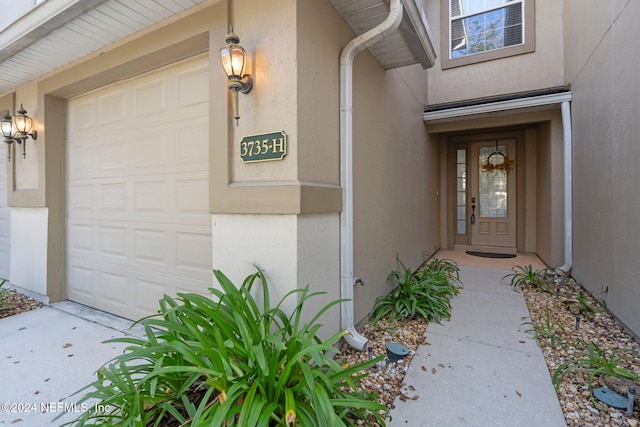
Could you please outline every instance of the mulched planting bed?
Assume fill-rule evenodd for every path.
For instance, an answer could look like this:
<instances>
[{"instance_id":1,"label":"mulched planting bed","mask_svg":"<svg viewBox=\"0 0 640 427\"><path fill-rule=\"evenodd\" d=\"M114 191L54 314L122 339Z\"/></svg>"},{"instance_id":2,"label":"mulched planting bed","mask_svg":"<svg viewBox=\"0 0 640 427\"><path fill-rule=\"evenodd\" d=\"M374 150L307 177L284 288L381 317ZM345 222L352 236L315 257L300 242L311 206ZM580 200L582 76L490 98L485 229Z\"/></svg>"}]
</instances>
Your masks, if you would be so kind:
<instances>
[{"instance_id":1,"label":"mulched planting bed","mask_svg":"<svg viewBox=\"0 0 640 427\"><path fill-rule=\"evenodd\" d=\"M401 343L409 349L409 354L401 360L393 364L386 358L371 369L368 377L362 380L362 386L364 390L376 393L378 397L378 402L390 409L397 395L403 400L410 399L415 400L420 397L415 394L405 394L401 389L404 385L403 380L411 360L418 346L425 343L425 334L427 323L424 319L397 321L389 321L384 318L374 324L366 324L358 328L358 332L368 339L367 346L371 348L371 352L374 357L387 353L386 346L389 342ZM369 349L361 352L352 348L345 343L341 349L341 353L338 357L339 363L353 365L367 361L369 357ZM358 425L365 425L373 427L379 426L376 422L357 420Z\"/></svg>"},{"instance_id":2,"label":"mulched planting bed","mask_svg":"<svg viewBox=\"0 0 640 427\"><path fill-rule=\"evenodd\" d=\"M605 358L617 360L616 366L640 374L640 347L631 334L626 332L601 303L571 278L564 277L554 279L557 283L550 294L527 286L522 290L531 316L532 323L521 326L532 335L537 329L537 340L543 352L551 376L564 362L585 358L591 342L604 352ZM637 426L640 415L638 404L640 389L636 387L636 406L632 416L628 418L626 409L618 409L611 407L592 397L592 393L589 383L590 374L579 372L569 372L559 383L558 397L568 426ZM605 386L613 387L614 379L597 374L593 379L592 386L593 390ZM626 397L626 385L616 390ZM602 299L606 295L603 291Z\"/></svg>"}]
</instances>

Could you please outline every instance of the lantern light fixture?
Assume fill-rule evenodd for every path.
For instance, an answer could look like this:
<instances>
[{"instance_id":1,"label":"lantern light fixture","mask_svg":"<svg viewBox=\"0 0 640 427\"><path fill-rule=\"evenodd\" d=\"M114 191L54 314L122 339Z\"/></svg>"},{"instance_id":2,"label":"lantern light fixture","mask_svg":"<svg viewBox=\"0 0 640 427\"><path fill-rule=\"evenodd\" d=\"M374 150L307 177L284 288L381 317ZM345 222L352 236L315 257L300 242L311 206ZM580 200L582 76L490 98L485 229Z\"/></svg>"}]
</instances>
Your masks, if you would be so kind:
<instances>
[{"instance_id":1,"label":"lantern light fixture","mask_svg":"<svg viewBox=\"0 0 640 427\"><path fill-rule=\"evenodd\" d=\"M8 110L0 122L0 130L4 138L4 142L7 143L7 158L9 162L11 159L11 145L14 141L22 145L23 150L22 151L23 158L26 158L26 141L29 136L35 141L37 138L37 131L33 129L33 119L28 116L27 112L21 103L20 109L16 112L16 116L13 118Z\"/></svg>"},{"instance_id":2,"label":"lantern light fixture","mask_svg":"<svg viewBox=\"0 0 640 427\"><path fill-rule=\"evenodd\" d=\"M229 80L228 88L233 92L233 102L234 116L237 126L240 117L238 111L238 92L245 94L249 93L253 86L253 80L250 74L244 74L244 69L246 62L246 51L242 47L238 45L239 41L239 37L234 33L232 27L224 40L228 44L220 50L221 54L221 60L223 68Z\"/></svg>"}]
</instances>

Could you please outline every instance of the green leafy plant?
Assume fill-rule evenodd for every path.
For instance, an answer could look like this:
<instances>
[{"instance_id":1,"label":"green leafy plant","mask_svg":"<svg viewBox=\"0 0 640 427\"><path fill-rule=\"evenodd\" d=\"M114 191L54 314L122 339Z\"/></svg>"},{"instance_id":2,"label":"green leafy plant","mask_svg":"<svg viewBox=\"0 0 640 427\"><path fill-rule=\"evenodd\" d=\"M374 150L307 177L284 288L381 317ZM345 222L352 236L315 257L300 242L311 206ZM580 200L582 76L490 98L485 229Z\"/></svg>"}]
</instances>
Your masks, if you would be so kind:
<instances>
[{"instance_id":1,"label":"green leafy plant","mask_svg":"<svg viewBox=\"0 0 640 427\"><path fill-rule=\"evenodd\" d=\"M530 286L535 288L539 288L543 284L545 269L540 269L534 270L531 264L525 267L519 266L512 267L513 272L502 277L501 281L510 277L510 285L516 290L517 287L522 288L526 286Z\"/></svg>"},{"instance_id":2,"label":"green leafy plant","mask_svg":"<svg viewBox=\"0 0 640 427\"><path fill-rule=\"evenodd\" d=\"M589 387L592 389L594 378L598 375L606 375L637 382L640 378L635 372L620 366L624 361L633 359L638 354L634 350L628 349L616 349L608 353L602 349L593 341L588 341L586 348L582 352L581 357L567 361L558 366L554 372L552 380L558 392L560 385L565 376L573 372L580 372L588 374Z\"/></svg>"},{"instance_id":3,"label":"green leafy plant","mask_svg":"<svg viewBox=\"0 0 640 427\"><path fill-rule=\"evenodd\" d=\"M579 305L580 311L583 315L583 316L589 320L593 319L593 315L598 311L590 304L587 294L584 293L577 290L576 295L576 299Z\"/></svg>"},{"instance_id":4,"label":"green leafy plant","mask_svg":"<svg viewBox=\"0 0 640 427\"><path fill-rule=\"evenodd\" d=\"M600 291L595 297L602 307L604 311L609 311L606 300L606 297L608 293L609 287L603 284Z\"/></svg>"},{"instance_id":5,"label":"green leafy plant","mask_svg":"<svg viewBox=\"0 0 640 427\"><path fill-rule=\"evenodd\" d=\"M556 344L562 344L557 337L558 333L564 332L564 325L555 323L551 319L550 312L548 308L544 320L541 326L537 326L532 322L525 322L520 326L527 325L531 325L530 329L525 330L525 333L533 334L532 339L538 340L541 338L546 338L549 342L550 347L555 349Z\"/></svg>"},{"instance_id":6,"label":"green leafy plant","mask_svg":"<svg viewBox=\"0 0 640 427\"><path fill-rule=\"evenodd\" d=\"M357 419L370 419L384 425L380 412L387 409L360 389L358 383L382 357L351 367L343 367L331 357L338 351L332 344L345 334L341 333L323 341L316 335L321 326L317 321L327 310L342 301L338 300L325 306L307 323L302 322L303 306L318 293L311 293L307 287L289 292L275 307L271 306L267 282L261 270L247 277L240 287L236 287L224 274L216 270L214 274L221 288L210 288L212 298L197 294L179 294L177 299L166 296L161 300L159 314L140 320L145 328L145 338L124 337L108 341L128 344L126 351L97 371L97 380L80 392L85 393L79 405L91 403L90 409L69 425L158 426L354 426ZM288 298L295 298L298 303L290 316L281 308ZM259 305L254 294L259 294L263 302ZM262 287L254 286L257 280Z\"/></svg>"},{"instance_id":7,"label":"green leafy plant","mask_svg":"<svg viewBox=\"0 0 640 427\"><path fill-rule=\"evenodd\" d=\"M6 288L2 288L2 287L7 281L6 279L2 279L0 283L0 310L3 310L11 308L10 303L7 301L6 294L8 292Z\"/></svg>"},{"instance_id":8,"label":"green leafy plant","mask_svg":"<svg viewBox=\"0 0 640 427\"><path fill-rule=\"evenodd\" d=\"M448 279L450 283L454 283L461 287L463 286L459 276L460 270L457 264L454 260L446 259L442 259L432 258L427 260L420 271L440 272L444 272Z\"/></svg>"},{"instance_id":9,"label":"green leafy plant","mask_svg":"<svg viewBox=\"0 0 640 427\"><path fill-rule=\"evenodd\" d=\"M395 283L394 289L386 296L377 299L371 312L371 321L377 321L386 316L391 320L411 319L422 317L429 321L439 322L443 319L449 319L451 315L451 306L450 301L451 297L459 293L459 289L451 282L449 277L451 273L445 270L435 270L424 268L414 273L397 258L401 271L392 271L387 278Z\"/></svg>"}]
</instances>

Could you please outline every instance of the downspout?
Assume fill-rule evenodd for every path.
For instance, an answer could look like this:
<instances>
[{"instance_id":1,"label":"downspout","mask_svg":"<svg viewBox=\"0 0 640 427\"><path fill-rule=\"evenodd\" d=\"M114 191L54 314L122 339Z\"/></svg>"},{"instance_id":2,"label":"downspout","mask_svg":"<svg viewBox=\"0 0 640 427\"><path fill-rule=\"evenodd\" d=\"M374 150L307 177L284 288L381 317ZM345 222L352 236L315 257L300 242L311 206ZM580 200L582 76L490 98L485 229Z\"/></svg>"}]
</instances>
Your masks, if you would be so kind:
<instances>
[{"instance_id":1,"label":"downspout","mask_svg":"<svg viewBox=\"0 0 640 427\"><path fill-rule=\"evenodd\" d=\"M353 130L352 126L353 82L353 62L356 54L379 41L399 26L402 19L403 8L400 0L390 0L390 14L382 23L354 39L345 46L340 58L340 155L341 185L343 189L343 204L340 219L341 249L341 298L345 301L341 302L341 328L349 333L344 338L351 347L363 351L368 340L355 330L354 317L353 288L355 284L353 268Z\"/></svg>"},{"instance_id":2,"label":"downspout","mask_svg":"<svg viewBox=\"0 0 640 427\"><path fill-rule=\"evenodd\" d=\"M572 266L572 143L571 120L570 101L565 101L561 104L564 144L564 233L565 237L564 246L564 253L565 263L558 269L568 273Z\"/></svg>"}]
</instances>

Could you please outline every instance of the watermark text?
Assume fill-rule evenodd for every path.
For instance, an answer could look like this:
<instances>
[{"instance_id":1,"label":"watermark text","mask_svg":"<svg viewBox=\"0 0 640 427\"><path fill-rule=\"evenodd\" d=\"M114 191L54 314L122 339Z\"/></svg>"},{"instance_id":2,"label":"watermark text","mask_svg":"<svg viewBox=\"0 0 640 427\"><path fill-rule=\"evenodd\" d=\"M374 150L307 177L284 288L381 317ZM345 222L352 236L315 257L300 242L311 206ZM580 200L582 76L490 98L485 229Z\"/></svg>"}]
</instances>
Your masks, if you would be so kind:
<instances>
[{"instance_id":1,"label":"watermark text","mask_svg":"<svg viewBox=\"0 0 640 427\"><path fill-rule=\"evenodd\" d=\"M101 413L102 412L110 412L111 408L107 405L83 403L61 402L4 402L0 404L0 412L9 413L83 413L88 411Z\"/></svg>"}]
</instances>

